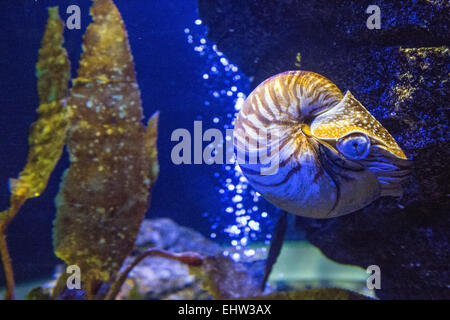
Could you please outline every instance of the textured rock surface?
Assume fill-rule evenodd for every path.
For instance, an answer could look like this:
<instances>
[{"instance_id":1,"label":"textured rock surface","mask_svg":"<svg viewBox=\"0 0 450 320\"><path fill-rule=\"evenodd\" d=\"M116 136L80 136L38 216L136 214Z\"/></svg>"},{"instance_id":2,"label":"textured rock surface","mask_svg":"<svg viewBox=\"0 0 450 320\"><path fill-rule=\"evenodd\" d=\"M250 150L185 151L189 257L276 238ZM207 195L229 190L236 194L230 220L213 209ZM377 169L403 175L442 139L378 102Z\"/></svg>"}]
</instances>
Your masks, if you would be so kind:
<instances>
[{"instance_id":1,"label":"textured rock surface","mask_svg":"<svg viewBox=\"0 0 450 320\"><path fill-rule=\"evenodd\" d=\"M223 297L248 297L256 294L260 284L264 267L264 260L255 258L242 262L234 262L231 258L222 256L222 248L217 244L209 240L196 231L179 225L167 218L144 220L137 239L134 256L150 248L162 249L175 253L180 253L190 251L197 253L205 257L204 266L195 272L195 275L189 273L188 267L177 261L156 257L145 258L141 263L134 268L121 291L119 299L133 298L154 299L211 299L210 294L204 290L206 286L214 294ZM131 262L134 257L130 257L126 262Z\"/></svg>"},{"instance_id":2,"label":"textured rock surface","mask_svg":"<svg viewBox=\"0 0 450 320\"><path fill-rule=\"evenodd\" d=\"M118 299L125 299L133 294L132 289L137 292L139 297L146 299L210 299L208 293L203 290L200 280L194 276L189 274L188 267L177 261L167 259L158 257L148 257L142 261L139 265L134 268L122 289ZM180 226L170 219L160 219L144 220L141 227L136 243L135 251L133 256L137 255L149 248L159 248L173 252L177 252L193 251L205 256L215 256L222 252L220 246L204 237L199 233L191 229ZM129 257L125 263L126 265L133 260L133 257Z\"/></svg>"},{"instance_id":3,"label":"textured rock surface","mask_svg":"<svg viewBox=\"0 0 450 320\"><path fill-rule=\"evenodd\" d=\"M188 273L188 267L176 261L157 257L150 257L143 260L139 265L134 268L129 277L123 286L117 299L139 298L144 299L209 299L207 292L203 291L200 281Z\"/></svg>"},{"instance_id":4,"label":"textured rock surface","mask_svg":"<svg viewBox=\"0 0 450 320\"><path fill-rule=\"evenodd\" d=\"M368 1L340 1L338 5L334 1L266 0L238 2L222 0L199 0L200 17L209 27L209 39L217 42L218 48L250 77L253 88L269 76L286 70L299 69L308 70L320 73L333 81L342 91L349 90L392 133L406 153L414 160L415 168L411 179L405 187L405 195L401 200L385 198L354 214L330 220L301 219L300 223L306 230L308 239L334 260L366 267L373 264L379 265L382 273L382 289L378 291L379 298L450 298L450 283L448 239L450 199L448 160L450 156L448 124L449 109L448 102L450 62L449 42L450 4L446 1L384 1L378 4L381 9L381 30L368 30L366 25Z\"/></svg>"},{"instance_id":5,"label":"textured rock surface","mask_svg":"<svg viewBox=\"0 0 450 320\"><path fill-rule=\"evenodd\" d=\"M181 226L176 223L172 220L167 218L159 218L161 219L144 220L142 224L135 244L136 252L141 252L149 248L156 247L178 253L188 251L192 251L207 256L215 256L222 252L221 246L209 240L199 233L189 228Z\"/></svg>"}]
</instances>

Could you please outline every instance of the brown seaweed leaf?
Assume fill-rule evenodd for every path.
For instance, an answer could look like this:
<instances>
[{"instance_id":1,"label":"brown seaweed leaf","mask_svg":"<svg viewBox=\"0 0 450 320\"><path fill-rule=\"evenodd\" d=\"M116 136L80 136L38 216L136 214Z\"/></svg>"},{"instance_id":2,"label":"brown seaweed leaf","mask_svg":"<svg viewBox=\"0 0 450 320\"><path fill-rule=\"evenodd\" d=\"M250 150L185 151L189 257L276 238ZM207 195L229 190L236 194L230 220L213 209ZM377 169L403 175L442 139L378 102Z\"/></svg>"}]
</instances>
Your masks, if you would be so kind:
<instances>
[{"instance_id":1,"label":"brown seaweed leaf","mask_svg":"<svg viewBox=\"0 0 450 320\"><path fill-rule=\"evenodd\" d=\"M157 126L158 113L151 117L148 128L141 123L143 115L140 93L136 78L133 60L124 23L119 12L111 0L95 0L91 8L92 21L83 39L83 51L78 72L78 78L74 79L68 106L71 115L67 139L68 150L70 157L70 167L65 173L56 202L57 208L57 216L54 225L54 252L69 265L76 265L80 267L82 280L88 297L93 299L101 284L113 280L125 259L131 252L142 221L148 206L151 187L157 178L158 168L156 148Z\"/></svg>"},{"instance_id":2,"label":"brown seaweed leaf","mask_svg":"<svg viewBox=\"0 0 450 320\"><path fill-rule=\"evenodd\" d=\"M64 26L59 16L58 7L48 9L49 15L45 32L39 52L39 58L36 68L36 74L38 81L38 88L40 103L38 110L38 120L31 125L29 136L29 149L27 162L25 167L17 179L10 179L10 186L11 196L9 209L0 213L0 248L7 284L6 299L12 299L14 284L13 272L5 237L6 229L27 199L39 196L46 188L49 178L61 156L65 140L67 121L65 102L68 92L68 83L70 79L70 65L66 51L63 47L63 32Z\"/></svg>"}]
</instances>

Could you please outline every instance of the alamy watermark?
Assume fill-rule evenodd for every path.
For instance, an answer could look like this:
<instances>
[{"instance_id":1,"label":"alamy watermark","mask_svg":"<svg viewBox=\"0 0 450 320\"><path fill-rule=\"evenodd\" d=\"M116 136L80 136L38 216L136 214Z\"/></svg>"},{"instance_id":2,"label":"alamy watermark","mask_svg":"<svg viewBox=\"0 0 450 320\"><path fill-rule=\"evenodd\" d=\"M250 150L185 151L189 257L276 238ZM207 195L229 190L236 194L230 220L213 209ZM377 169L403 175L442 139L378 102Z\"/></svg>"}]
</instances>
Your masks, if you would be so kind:
<instances>
[{"instance_id":1,"label":"alamy watermark","mask_svg":"<svg viewBox=\"0 0 450 320\"><path fill-rule=\"evenodd\" d=\"M254 170L259 170L260 175L272 175L277 173L279 166L279 145L278 141L279 133L277 129L269 130L259 130L255 133L235 138L233 135L233 129L226 129L225 138L221 130L214 128L210 128L203 132L203 128L202 121L194 121L193 136L189 130L182 128L177 129L172 132L171 139L172 142L179 142L172 148L171 155L171 159L174 164L179 165L183 164L187 165L192 164L233 164L237 161L238 165L249 165ZM204 142L210 142L204 149Z\"/></svg>"},{"instance_id":2,"label":"alamy watermark","mask_svg":"<svg viewBox=\"0 0 450 320\"><path fill-rule=\"evenodd\" d=\"M381 10L379 6L375 5L369 5L366 10L366 13L371 15L367 18L366 24L367 28L371 30L376 29L381 29Z\"/></svg>"},{"instance_id":3,"label":"alamy watermark","mask_svg":"<svg viewBox=\"0 0 450 320\"><path fill-rule=\"evenodd\" d=\"M66 279L66 284L67 288L71 290L76 289L78 290L81 289L81 270L79 266L75 265L71 265L66 268L66 273L71 275Z\"/></svg>"},{"instance_id":4,"label":"alamy watermark","mask_svg":"<svg viewBox=\"0 0 450 320\"><path fill-rule=\"evenodd\" d=\"M66 25L69 30L77 29L77 30L81 29L81 10L79 6L77 5L71 5L67 7L66 13L71 15L67 18L66 23Z\"/></svg>"},{"instance_id":5,"label":"alamy watermark","mask_svg":"<svg viewBox=\"0 0 450 320\"><path fill-rule=\"evenodd\" d=\"M370 290L377 289L377 290L381 289L381 271L379 266L377 265L371 265L367 267L366 272L370 275L366 281L366 287Z\"/></svg>"}]
</instances>

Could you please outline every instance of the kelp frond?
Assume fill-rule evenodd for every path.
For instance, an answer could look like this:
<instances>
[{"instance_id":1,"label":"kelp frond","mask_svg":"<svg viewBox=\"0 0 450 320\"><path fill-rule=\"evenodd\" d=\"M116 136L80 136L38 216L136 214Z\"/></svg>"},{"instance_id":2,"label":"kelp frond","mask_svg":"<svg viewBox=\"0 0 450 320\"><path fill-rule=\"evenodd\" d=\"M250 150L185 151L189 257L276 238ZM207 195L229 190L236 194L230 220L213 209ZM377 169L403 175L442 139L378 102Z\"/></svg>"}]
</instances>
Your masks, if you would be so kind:
<instances>
[{"instance_id":1,"label":"kelp frond","mask_svg":"<svg viewBox=\"0 0 450 320\"><path fill-rule=\"evenodd\" d=\"M148 129L141 123L143 112L132 56L124 23L119 12L111 0L95 0L91 8L92 22L88 27L83 39L83 51L78 72L78 77L74 80L68 104L71 116L67 138L68 149L70 156L70 167L65 173L56 202L57 216L54 225L54 247L56 255L70 265L80 266L82 282L88 298L95 298L97 290L103 283L112 281L121 267L125 259L132 251L139 228L147 210L151 187L157 178L158 168L156 149L157 120L158 114L150 119Z\"/></svg>"},{"instance_id":2,"label":"kelp frond","mask_svg":"<svg viewBox=\"0 0 450 320\"><path fill-rule=\"evenodd\" d=\"M29 136L29 149L27 162L25 167L17 179L10 179L9 185L11 194L9 209L0 213L0 247L7 283L6 299L13 299L14 281L10 259L6 244L5 235L7 227L27 199L39 196L46 188L49 178L61 156L64 144L67 125L65 101L68 91L68 84L70 77L70 65L66 51L63 47L63 33L64 25L59 16L57 7L49 8L49 14L46 28L39 54L39 58L36 68L36 74L38 81L38 89L40 102L37 121L31 125Z\"/></svg>"}]
</instances>

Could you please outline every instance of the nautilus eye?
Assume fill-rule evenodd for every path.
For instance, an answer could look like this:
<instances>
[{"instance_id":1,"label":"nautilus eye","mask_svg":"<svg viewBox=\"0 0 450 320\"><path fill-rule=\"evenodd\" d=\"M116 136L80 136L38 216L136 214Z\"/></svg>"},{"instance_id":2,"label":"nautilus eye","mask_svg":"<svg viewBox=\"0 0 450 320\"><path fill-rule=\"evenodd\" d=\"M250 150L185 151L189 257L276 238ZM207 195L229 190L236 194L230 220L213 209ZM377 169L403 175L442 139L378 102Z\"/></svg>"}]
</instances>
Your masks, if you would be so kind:
<instances>
[{"instance_id":1,"label":"nautilus eye","mask_svg":"<svg viewBox=\"0 0 450 320\"><path fill-rule=\"evenodd\" d=\"M365 134L361 133L354 133L345 136L337 140L336 146L339 152L340 152L347 158L353 160L358 160L366 158L370 151L370 145L371 147L370 139Z\"/></svg>"},{"instance_id":2,"label":"nautilus eye","mask_svg":"<svg viewBox=\"0 0 450 320\"><path fill-rule=\"evenodd\" d=\"M367 205L379 197L384 195L399 196L402 192L401 183L409 174L409 161L390 133L379 123L348 90L345 95L330 81L319 74L303 71L289 71L274 76L264 81L247 97L235 121L234 140L238 164L251 185L267 200L283 210L297 215L318 218L330 218L353 212Z\"/></svg>"}]
</instances>

